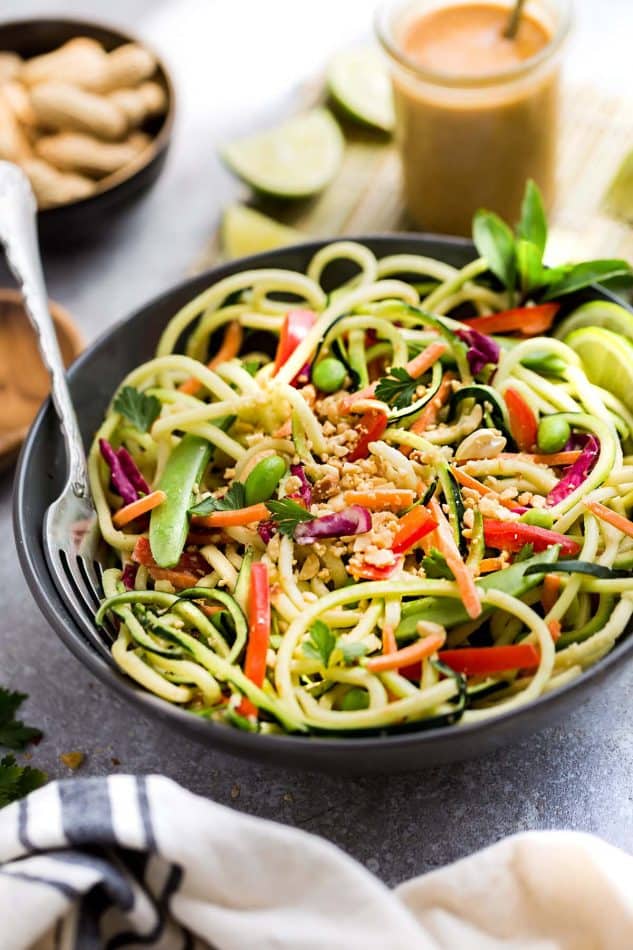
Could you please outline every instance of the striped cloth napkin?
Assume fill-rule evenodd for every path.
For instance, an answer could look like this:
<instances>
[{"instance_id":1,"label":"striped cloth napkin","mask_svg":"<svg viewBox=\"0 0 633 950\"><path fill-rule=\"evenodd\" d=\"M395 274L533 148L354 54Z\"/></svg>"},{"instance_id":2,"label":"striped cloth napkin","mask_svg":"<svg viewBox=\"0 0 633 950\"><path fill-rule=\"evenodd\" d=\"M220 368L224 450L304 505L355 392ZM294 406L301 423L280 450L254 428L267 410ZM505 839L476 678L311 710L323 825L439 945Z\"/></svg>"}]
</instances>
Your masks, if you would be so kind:
<instances>
[{"instance_id":1,"label":"striped cloth napkin","mask_svg":"<svg viewBox=\"0 0 633 950\"><path fill-rule=\"evenodd\" d=\"M304 832L237 813L189 793L165 777L117 776L52 783L0 811L0 947L4 950L85 950L127 947L232 950L362 950L453 950L460 947L469 950L629 950L633 945L633 859L593 837L571 832L536 832L515 836L471 857L390 890L335 846Z\"/></svg>"}]
</instances>

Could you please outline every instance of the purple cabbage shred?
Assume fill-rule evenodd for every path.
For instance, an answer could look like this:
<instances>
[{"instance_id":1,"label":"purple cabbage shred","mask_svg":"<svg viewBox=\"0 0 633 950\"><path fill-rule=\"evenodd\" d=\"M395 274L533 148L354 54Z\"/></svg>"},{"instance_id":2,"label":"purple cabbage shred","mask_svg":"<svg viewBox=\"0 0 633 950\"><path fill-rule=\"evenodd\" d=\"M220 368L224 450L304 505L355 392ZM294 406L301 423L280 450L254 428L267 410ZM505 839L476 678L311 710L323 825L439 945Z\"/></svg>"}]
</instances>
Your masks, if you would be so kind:
<instances>
[{"instance_id":1,"label":"purple cabbage shred","mask_svg":"<svg viewBox=\"0 0 633 950\"><path fill-rule=\"evenodd\" d=\"M302 503L308 510L312 503L312 487L306 475L302 464L291 464L290 469L291 475L299 479L301 483L300 489L289 497Z\"/></svg>"},{"instance_id":2,"label":"purple cabbage shred","mask_svg":"<svg viewBox=\"0 0 633 950\"><path fill-rule=\"evenodd\" d=\"M476 330L468 328L456 330L456 336L468 345L467 357L471 372L475 375L481 371L486 365L491 364L497 365L500 353L500 348L496 341Z\"/></svg>"},{"instance_id":3,"label":"purple cabbage shred","mask_svg":"<svg viewBox=\"0 0 633 950\"><path fill-rule=\"evenodd\" d=\"M135 583L138 565L130 562L125 565L123 570L121 579L126 590L133 590Z\"/></svg>"},{"instance_id":4,"label":"purple cabbage shred","mask_svg":"<svg viewBox=\"0 0 633 950\"><path fill-rule=\"evenodd\" d=\"M351 505L338 512L328 514L310 521L297 524L294 533L295 540L299 543L311 543L319 539L350 536L364 533L370 530L372 525L371 513L365 508L359 505Z\"/></svg>"},{"instance_id":5,"label":"purple cabbage shred","mask_svg":"<svg viewBox=\"0 0 633 950\"><path fill-rule=\"evenodd\" d=\"M600 443L594 435L588 435L579 457L569 468L566 473L554 487L546 497L546 505L554 506L566 498L581 485L593 467L599 455L600 449Z\"/></svg>"}]
</instances>

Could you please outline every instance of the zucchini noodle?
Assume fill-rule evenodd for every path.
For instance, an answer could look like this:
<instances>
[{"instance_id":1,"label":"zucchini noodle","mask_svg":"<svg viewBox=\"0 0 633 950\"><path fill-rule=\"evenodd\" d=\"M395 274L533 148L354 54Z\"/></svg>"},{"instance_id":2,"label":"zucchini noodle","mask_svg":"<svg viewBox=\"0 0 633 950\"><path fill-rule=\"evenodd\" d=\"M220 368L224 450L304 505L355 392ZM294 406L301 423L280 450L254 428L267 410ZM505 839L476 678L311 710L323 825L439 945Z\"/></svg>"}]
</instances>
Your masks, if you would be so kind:
<instances>
[{"instance_id":1,"label":"zucchini noodle","mask_svg":"<svg viewBox=\"0 0 633 950\"><path fill-rule=\"evenodd\" d=\"M266 733L366 735L482 722L572 682L608 653L627 630L633 614L633 411L616 396L589 381L578 355L564 343L548 336L487 338L491 361L482 366L467 333L489 314L501 314L514 303L507 292L495 290L483 258L460 269L421 255L399 254L378 259L364 244L340 240L317 251L304 274L282 269L252 270L227 277L185 304L163 331L155 356L123 379L90 448L88 468L100 532L110 556L98 618L112 634L112 657L122 672L160 700L233 727ZM552 417L563 434L557 448L541 444L540 423ZM355 276L331 285L335 271Z\"/></svg>"}]
</instances>

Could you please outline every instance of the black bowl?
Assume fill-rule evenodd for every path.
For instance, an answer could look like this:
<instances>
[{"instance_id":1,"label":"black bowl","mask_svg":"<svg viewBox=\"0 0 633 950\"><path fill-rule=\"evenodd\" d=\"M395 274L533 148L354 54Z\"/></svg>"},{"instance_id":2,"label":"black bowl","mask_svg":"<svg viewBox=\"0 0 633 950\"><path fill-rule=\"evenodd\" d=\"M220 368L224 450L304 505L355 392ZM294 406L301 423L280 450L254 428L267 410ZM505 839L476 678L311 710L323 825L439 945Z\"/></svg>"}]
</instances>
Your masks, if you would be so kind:
<instances>
[{"instance_id":1,"label":"black bowl","mask_svg":"<svg viewBox=\"0 0 633 950\"><path fill-rule=\"evenodd\" d=\"M165 163L170 142L174 116L174 90L166 68L157 57L157 69L154 78L166 91L167 106L165 114L151 118L141 127L151 138L150 144L129 169L124 168L108 176L98 183L94 193L83 199L39 211L38 224L40 240L45 244L71 244L83 239L100 235L108 224L115 220L118 212L151 187L158 177ZM99 42L108 52L124 44L133 42L142 46L148 45L141 40L114 27L76 19L54 18L37 18L0 23L0 50L14 52L25 58L51 52L69 40L83 35Z\"/></svg>"},{"instance_id":2,"label":"black bowl","mask_svg":"<svg viewBox=\"0 0 633 950\"><path fill-rule=\"evenodd\" d=\"M618 672L633 651L633 637L626 635L612 652L576 680L526 706L501 715L484 723L365 738L331 738L255 735L201 719L148 694L112 667L87 643L70 616L48 572L42 546L42 524L46 508L61 490L66 466L58 421L49 400L42 408L25 442L16 475L14 521L18 553L28 584L42 612L66 645L92 672L147 715L154 716L181 733L228 752L282 765L347 773L403 771L484 754L561 719L604 682ZM152 357L162 329L178 309L210 284L236 272L257 267L278 267L304 271L311 256L326 242L314 242L255 256L216 268L176 286L107 332L75 362L67 375L86 443L99 425L110 398L123 377L139 363ZM472 243L462 239L417 235L398 235L360 238L379 257L395 253L416 253L431 256L460 267L475 257ZM589 292L575 296L568 306L574 306L588 298L616 299L602 289L594 288ZM344 264L334 263L326 275L336 282L348 274Z\"/></svg>"}]
</instances>

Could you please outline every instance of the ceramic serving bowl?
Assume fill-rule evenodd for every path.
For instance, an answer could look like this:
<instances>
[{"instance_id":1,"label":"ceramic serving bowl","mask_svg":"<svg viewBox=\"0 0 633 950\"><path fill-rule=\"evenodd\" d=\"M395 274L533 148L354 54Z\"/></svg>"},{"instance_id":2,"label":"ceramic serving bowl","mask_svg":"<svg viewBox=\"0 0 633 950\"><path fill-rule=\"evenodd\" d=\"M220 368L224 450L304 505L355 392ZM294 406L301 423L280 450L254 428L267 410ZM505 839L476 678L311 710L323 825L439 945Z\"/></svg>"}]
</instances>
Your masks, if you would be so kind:
<instances>
[{"instance_id":1,"label":"ceramic serving bowl","mask_svg":"<svg viewBox=\"0 0 633 950\"><path fill-rule=\"evenodd\" d=\"M150 118L141 127L151 138L150 143L134 162L101 180L92 194L82 199L39 211L38 220L40 240L46 244L69 244L98 235L117 216L118 212L147 190L154 184L163 168L170 143L174 116L175 100L172 82L163 63L158 59L154 80L162 85L166 93L167 107L164 114ZM60 18L38 18L0 23L0 51L13 51L25 59L53 51L71 39L81 36L97 40L108 52L124 44L133 43L144 46L143 41L114 27L83 20Z\"/></svg>"},{"instance_id":2,"label":"ceramic serving bowl","mask_svg":"<svg viewBox=\"0 0 633 950\"><path fill-rule=\"evenodd\" d=\"M16 478L14 520L18 553L26 578L40 609L65 644L88 669L147 716L210 747L280 765L343 773L404 771L485 754L569 715L591 693L617 674L633 653L633 636L628 632L609 654L574 681L524 707L516 708L485 722L378 736L335 738L253 734L201 719L144 691L98 654L77 628L49 574L42 547L42 524L46 508L61 490L65 471L64 450L57 419L49 401L41 410L25 443ZM124 376L140 363L151 358L163 328L180 307L211 284L238 271L262 267L287 268L304 272L311 257L327 242L311 242L229 263L182 283L157 298L108 331L82 355L69 372L70 386L86 446L100 422L112 395ZM352 238L366 244L378 256L408 253L430 256L459 267L476 257L473 245L467 240L425 235L394 235ZM575 307L586 299L615 299L598 287L570 298L565 308ZM335 286L351 275L347 263L338 261L327 271Z\"/></svg>"}]
</instances>

